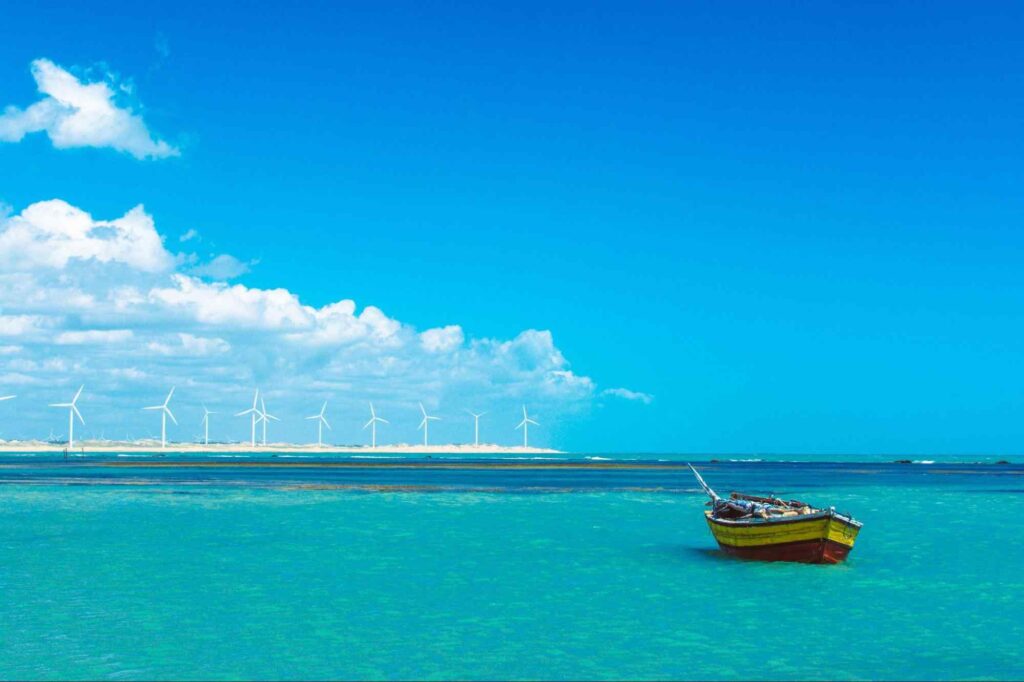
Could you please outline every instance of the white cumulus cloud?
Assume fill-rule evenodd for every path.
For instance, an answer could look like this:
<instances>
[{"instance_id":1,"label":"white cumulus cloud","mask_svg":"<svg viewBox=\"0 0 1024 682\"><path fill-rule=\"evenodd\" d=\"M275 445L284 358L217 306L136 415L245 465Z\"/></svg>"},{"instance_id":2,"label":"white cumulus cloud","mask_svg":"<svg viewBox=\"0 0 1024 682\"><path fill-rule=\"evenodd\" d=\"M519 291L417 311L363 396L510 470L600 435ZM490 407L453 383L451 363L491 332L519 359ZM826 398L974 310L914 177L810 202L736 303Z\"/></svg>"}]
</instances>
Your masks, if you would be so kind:
<instances>
[{"instance_id":1,"label":"white cumulus cloud","mask_svg":"<svg viewBox=\"0 0 1024 682\"><path fill-rule=\"evenodd\" d=\"M3 230L0 234L0 265L5 271L30 270L38 268L63 268L73 260L123 263L135 269L150 272L166 271L174 265L174 259L165 249L151 218L140 204L120 218L110 221L96 221L87 213L60 200L50 200L31 205L20 214L5 220Z\"/></svg>"},{"instance_id":2,"label":"white cumulus cloud","mask_svg":"<svg viewBox=\"0 0 1024 682\"><path fill-rule=\"evenodd\" d=\"M461 346L464 341L464 334L462 328L457 325L449 325L444 327L429 329L420 334L420 340L424 349L432 353L445 352L450 351Z\"/></svg>"},{"instance_id":3,"label":"white cumulus cloud","mask_svg":"<svg viewBox=\"0 0 1024 682\"><path fill-rule=\"evenodd\" d=\"M313 309L301 304L297 296L286 289L252 289L240 284L231 286L223 282L207 282L182 274L173 274L168 286L152 288L148 299L169 311L176 311L184 318L189 318L204 325L243 328L288 329L311 327L313 323Z\"/></svg>"},{"instance_id":4,"label":"white cumulus cloud","mask_svg":"<svg viewBox=\"0 0 1024 682\"><path fill-rule=\"evenodd\" d=\"M43 98L24 109L9 105L0 116L0 141L18 142L27 134L44 131L56 148L93 147L107 147L128 153L139 159L179 156L179 150L165 142L154 138L141 117L128 107L117 106L117 94L107 81L84 83L76 76L47 59L36 59L31 66L32 75Z\"/></svg>"},{"instance_id":5,"label":"white cumulus cloud","mask_svg":"<svg viewBox=\"0 0 1024 682\"><path fill-rule=\"evenodd\" d=\"M40 333L45 329L53 326L56 321L46 316L21 314L13 315L6 315L0 314L0 336L9 336L26 338Z\"/></svg>"},{"instance_id":6,"label":"white cumulus cloud","mask_svg":"<svg viewBox=\"0 0 1024 682\"><path fill-rule=\"evenodd\" d=\"M54 392L36 400L41 406L84 383L90 396L101 394L108 407L88 423L110 419L110 428L120 428L119 419L138 420L141 396L174 384L176 405L199 399L227 414L261 387L277 414L308 412L310 401L330 399L333 411L354 415L348 435L342 420L331 437L347 442L360 442L367 399L395 418L389 439L414 441L419 401L450 417L436 425L437 438L456 441L463 435L458 418L464 407L486 408L495 420L503 408L511 423L499 425L506 442L517 442L514 418L525 402L551 419L585 408L599 391L591 378L575 373L548 330L527 329L508 339L471 337L458 323L419 330L376 307L341 297L318 308L287 288L257 288L196 275L184 259L168 252L152 218L140 206L113 220L98 219L60 199L36 203L0 219L0 343L11 351L0 352L0 383L27 382ZM26 413L22 422L28 429L53 420L47 409ZM225 418L220 428L237 430L235 437L244 437L244 421ZM273 425L273 429L304 429L302 418ZM542 443L544 429L530 433ZM409 423L399 418L404 410L411 415Z\"/></svg>"}]
</instances>

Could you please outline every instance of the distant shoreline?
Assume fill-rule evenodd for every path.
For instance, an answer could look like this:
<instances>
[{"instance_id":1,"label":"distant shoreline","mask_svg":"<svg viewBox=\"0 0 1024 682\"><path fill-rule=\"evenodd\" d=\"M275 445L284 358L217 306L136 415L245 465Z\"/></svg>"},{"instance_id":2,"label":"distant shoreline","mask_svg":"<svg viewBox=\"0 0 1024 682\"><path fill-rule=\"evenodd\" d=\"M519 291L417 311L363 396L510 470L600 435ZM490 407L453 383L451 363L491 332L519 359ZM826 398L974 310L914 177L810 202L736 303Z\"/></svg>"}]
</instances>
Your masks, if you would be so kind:
<instances>
[{"instance_id":1,"label":"distant shoreline","mask_svg":"<svg viewBox=\"0 0 1024 682\"><path fill-rule=\"evenodd\" d=\"M893 465L921 467L934 473L953 465L991 465L1008 467L1005 473L1017 473L1022 463L1018 457L1001 455L932 455L918 459L895 455L796 455L681 453L630 453L600 454L572 453L549 448L492 445L418 445L402 444L382 446L325 446L270 443L253 448L247 443L218 443L214 444L174 443L164 448L153 442L84 441L68 452L64 445L34 441L0 441L0 457L7 455L70 459L69 463L92 463L104 466L176 467L281 467L413 468L424 467L472 468L482 466L502 468L586 468L590 469L663 468L685 467L687 461L699 467L729 466L733 464L830 464Z\"/></svg>"},{"instance_id":2,"label":"distant shoreline","mask_svg":"<svg viewBox=\"0 0 1024 682\"><path fill-rule=\"evenodd\" d=\"M545 448L483 444L479 446L454 444L424 446L407 444L383 445L374 448L367 446L306 445L282 443L270 443L253 447L248 443L212 443L208 445L188 443L172 443L162 448L159 443L145 442L124 442L104 441L99 443L86 440L76 444L70 452L77 453L153 453L190 454L253 453L356 454L361 455L460 454L501 455L561 455L566 453L553 449ZM67 447L62 444L42 443L38 441L7 441L0 444L0 453L63 453Z\"/></svg>"}]
</instances>

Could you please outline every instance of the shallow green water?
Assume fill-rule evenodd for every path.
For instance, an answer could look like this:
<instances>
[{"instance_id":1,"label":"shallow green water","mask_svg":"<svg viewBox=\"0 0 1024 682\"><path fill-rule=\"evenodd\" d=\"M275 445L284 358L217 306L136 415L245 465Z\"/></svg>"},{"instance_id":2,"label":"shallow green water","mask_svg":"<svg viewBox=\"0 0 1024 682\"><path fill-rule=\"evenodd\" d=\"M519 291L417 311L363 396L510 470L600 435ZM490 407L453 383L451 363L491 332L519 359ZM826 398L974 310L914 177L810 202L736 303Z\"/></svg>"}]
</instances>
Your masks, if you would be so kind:
<instances>
[{"instance_id":1,"label":"shallow green water","mask_svg":"<svg viewBox=\"0 0 1024 682\"><path fill-rule=\"evenodd\" d=\"M369 492L150 483L142 486L9 483L0 486L0 678L519 678L1019 678L1024 676L1024 556L1018 526L1021 476L932 477L940 480L847 484L802 477L786 492L851 511L866 524L848 563L837 566L747 563L720 556L704 524L700 496L674 491L459 492Z\"/></svg>"}]
</instances>

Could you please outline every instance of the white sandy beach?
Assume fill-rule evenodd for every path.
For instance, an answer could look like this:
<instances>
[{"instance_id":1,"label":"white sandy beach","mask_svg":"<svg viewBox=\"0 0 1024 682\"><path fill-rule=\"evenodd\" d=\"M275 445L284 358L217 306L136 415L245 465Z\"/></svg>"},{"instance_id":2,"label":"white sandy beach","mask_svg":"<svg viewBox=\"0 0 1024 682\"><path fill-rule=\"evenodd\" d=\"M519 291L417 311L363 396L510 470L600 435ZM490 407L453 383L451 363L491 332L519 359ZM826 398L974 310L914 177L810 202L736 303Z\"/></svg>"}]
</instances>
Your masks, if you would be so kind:
<instances>
[{"instance_id":1,"label":"white sandy beach","mask_svg":"<svg viewBox=\"0 0 1024 682\"><path fill-rule=\"evenodd\" d=\"M410 444L380 445L376 447L351 445L346 446L284 443L270 443L253 447L248 443L212 443L208 445L192 443L170 443L164 448L156 441L142 441L128 442L83 440L75 443L74 452L113 453L162 453L207 454L247 452L366 455L456 454L465 455L529 455L564 454L559 450L542 448L485 444L479 446L456 444L423 446ZM0 452L35 453L63 453L67 445L31 440L27 441L0 441Z\"/></svg>"}]
</instances>

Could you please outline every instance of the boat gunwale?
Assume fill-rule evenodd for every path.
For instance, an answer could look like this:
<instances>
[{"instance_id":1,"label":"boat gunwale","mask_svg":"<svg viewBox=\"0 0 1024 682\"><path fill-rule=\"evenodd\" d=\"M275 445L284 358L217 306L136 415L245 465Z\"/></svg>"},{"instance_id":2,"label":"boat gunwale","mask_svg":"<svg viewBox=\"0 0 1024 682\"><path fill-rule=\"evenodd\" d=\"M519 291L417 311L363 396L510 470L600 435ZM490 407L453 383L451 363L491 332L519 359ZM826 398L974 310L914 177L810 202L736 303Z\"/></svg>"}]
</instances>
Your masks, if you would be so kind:
<instances>
[{"instance_id":1,"label":"boat gunwale","mask_svg":"<svg viewBox=\"0 0 1024 682\"><path fill-rule=\"evenodd\" d=\"M709 509L705 514L706 519L711 522L726 526L776 525L796 523L831 518L859 529L863 527L863 523L843 514L829 510L821 510L807 514L799 515L795 517L770 517L766 519L755 517L744 519L723 519L715 518Z\"/></svg>"}]
</instances>

